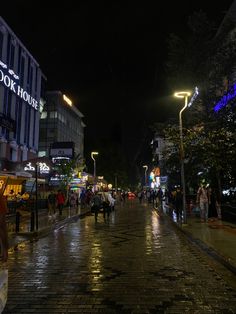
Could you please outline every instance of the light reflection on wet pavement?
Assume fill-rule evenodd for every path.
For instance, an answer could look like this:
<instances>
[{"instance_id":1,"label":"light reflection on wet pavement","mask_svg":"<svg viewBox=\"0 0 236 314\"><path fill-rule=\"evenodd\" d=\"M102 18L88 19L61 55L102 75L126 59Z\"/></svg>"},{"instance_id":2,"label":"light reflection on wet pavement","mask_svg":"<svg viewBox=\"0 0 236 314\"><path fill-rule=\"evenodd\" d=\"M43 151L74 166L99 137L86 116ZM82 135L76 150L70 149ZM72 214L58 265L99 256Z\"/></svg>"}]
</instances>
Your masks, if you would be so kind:
<instances>
[{"instance_id":1,"label":"light reflection on wet pavement","mask_svg":"<svg viewBox=\"0 0 236 314\"><path fill-rule=\"evenodd\" d=\"M101 213L96 225L93 216L88 216L51 233L47 236L31 243L26 243L10 253L9 262L9 293L8 302L4 314L33 313L236 313L236 290L229 286L223 275L212 260L190 244L164 216L160 215L148 205L133 201L117 208L110 218L110 222L104 222Z\"/></svg>"}]
</instances>

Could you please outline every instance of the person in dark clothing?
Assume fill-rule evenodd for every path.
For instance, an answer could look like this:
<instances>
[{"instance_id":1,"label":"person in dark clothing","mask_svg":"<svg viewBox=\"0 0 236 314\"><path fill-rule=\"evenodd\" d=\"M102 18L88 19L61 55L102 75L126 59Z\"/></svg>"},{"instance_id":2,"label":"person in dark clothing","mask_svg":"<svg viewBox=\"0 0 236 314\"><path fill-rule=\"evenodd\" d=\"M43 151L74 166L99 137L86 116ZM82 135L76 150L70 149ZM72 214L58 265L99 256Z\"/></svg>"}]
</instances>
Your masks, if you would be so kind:
<instances>
[{"instance_id":1,"label":"person in dark clothing","mask_svg":"<svg viewBox=\"0 0 236 314\"><path fill-rule=\"evenodd\" d=\"M102 202L101 203L101 198L96 190L94 197L93 195L91 202L92 202L92 204L91 211L94 212L95 216L95 222L97 222L98 214L100 210Z\"/></svg>"},{"instance_id":2,"label":"person in dark clothing","mask_svg":"<svg viewBox=\"0 0 236 314\"><path fill-rule=\"evenodd\" d=\"M55 214L56 210L56 193L55 195L54 191L51 191L48 196L48 205L49 215L51 215Z\"/></svg>"},{"instance_id":3,"label":"person in dark clothing","mask_svg":"<svg viewBox=\"0 0 236 314\"><path fill-rule=\"evenodd\" d=\"M181 218L183 202L183 195L181 190L180 187L177 187L177 190L176 190L174 202L176 214L178 221Z\"/></svg>"}]
</instances>

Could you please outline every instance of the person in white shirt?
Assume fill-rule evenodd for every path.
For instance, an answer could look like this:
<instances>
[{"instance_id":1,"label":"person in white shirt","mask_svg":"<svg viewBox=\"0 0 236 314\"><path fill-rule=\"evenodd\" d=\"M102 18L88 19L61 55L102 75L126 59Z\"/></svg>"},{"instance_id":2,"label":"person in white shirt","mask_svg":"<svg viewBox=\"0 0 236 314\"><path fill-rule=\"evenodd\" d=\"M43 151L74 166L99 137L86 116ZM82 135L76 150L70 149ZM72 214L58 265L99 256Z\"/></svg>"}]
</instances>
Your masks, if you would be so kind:
<instances>
[{"instance_id":1,"label":"person in white shirt","mask_svg":"<svg viewBox=\"0 0 236 314\"><path fill-rule=\"evenodd\" d=\"M202 222L207 222L208 220L208 215L209 203L208 190L207 188L203 183L199 188L197 192L197 204L199 204L200 210L201 223Z\"/></svg>"}]
</instances>

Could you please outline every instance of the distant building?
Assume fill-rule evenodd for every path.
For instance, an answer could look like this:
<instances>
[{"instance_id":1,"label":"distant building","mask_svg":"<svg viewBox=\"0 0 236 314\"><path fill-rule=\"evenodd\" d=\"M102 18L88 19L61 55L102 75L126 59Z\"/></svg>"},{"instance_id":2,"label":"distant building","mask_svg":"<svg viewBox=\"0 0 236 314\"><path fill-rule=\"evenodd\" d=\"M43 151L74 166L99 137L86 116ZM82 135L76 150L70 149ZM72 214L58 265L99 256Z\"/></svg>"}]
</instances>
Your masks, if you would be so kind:
<instances>
[{"instance_id":1,"label":"distant building","mask_svg":"<svg viewBox=\"0 0 236 314\"><path fill-rule=\"evenodd\" d=\"M84 129L85 125L82 120L84 116L76 107L68 97L64 95L59 91L48 91L45 95L46 103L44 107L43 111L41 115L40 126L39 149L39 156L51 156L50 149L53 143L57 143L53 147L53 151L57 157L60 157L58 154L62 151L61 156L62 157L67 157L66 153L68 150L69 154L68 157L71 157L71 151L70 147L66 147L65 143L74 143L73 148L74 157L79 154L82 159L84 156ZM60 141L62 145L60 148Z\"/></svg>"},{"instance_id":2,"label":"distant building","mask_svg":"<svg viewBox=\"0 0 236 314\"><path fill-rule=\"evenodd\" d=\"M6 169L8 170L13 167L15 162L24 161L36 157L38 152L38 143L39 127L40 109L43 105L42 94L43 96L43 85L44 77L38 63L2 18L0 16L0 170Z\"/></svg>"}]
</instances>

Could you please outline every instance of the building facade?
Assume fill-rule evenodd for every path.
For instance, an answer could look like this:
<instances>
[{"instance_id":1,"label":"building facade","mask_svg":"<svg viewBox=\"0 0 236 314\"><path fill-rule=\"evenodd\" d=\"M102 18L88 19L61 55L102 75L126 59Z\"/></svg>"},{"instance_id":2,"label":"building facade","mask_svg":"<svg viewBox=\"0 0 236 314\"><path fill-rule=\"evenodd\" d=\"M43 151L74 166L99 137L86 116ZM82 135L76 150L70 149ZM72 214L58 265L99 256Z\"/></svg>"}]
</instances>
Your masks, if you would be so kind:
<instances>
[{"instance_id":1,"label":"building facade","mask_svg":"<svg viewBox=\"0 0 236 314\"><path fill-rule=\"evenodd\" d=\"M84 129L85 125L82 120L83 114L79 111L68 97L64 95L59 91L49 91L45 93L45 98L46 102L43 111L41 115L40 126L39 149L39 156L50 156L50 148L53 143L63 143L70 142L74 143L74 156L80 155L80 159L84 157ZM63 145L62 149L68 149ZM58 150L60 148L57 144ZM60 157L57 153L57 157ZM58 151L59 155L61 153Z\"/></svg>"},{"instance_id":2,"label":"building facade","mask_svg":"<svg viewBox=\"0 0 236 314\"><path fill-rule=\"evenodd\" d=\"M0 170L6 169L8 170L14 167L14 163L27 160L36 157L38 152L39 125L40 113L40 109L43 105L42 96L42 80L46 80L42 73L38 63L10 28L4 20L0 17Z\"/></svg>"}]
</instances>

